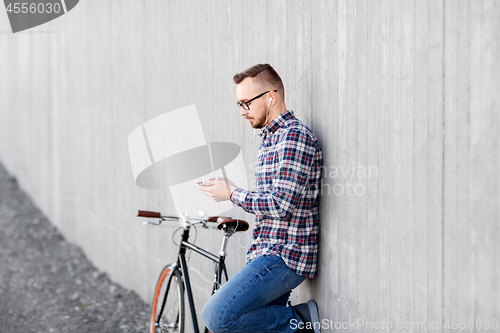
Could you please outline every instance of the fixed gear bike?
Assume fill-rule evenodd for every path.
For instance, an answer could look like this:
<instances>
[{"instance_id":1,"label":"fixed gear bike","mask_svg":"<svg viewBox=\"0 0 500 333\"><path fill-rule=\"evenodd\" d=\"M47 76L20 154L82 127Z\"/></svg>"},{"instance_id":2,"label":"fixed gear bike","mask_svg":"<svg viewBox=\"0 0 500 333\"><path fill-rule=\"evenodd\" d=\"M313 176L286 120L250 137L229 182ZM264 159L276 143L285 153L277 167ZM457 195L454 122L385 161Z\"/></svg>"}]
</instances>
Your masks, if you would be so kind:
<instances>
[{"instance_id":1,"label":"fixed gear bike","mask_svg":"<svg viewBox=\"0 0 500 333\"><path fill-rule=\"evenodd\" d=\"M227 282L228 276L225 262L227 241L234 233L248 230L249 224L244 220L218 216L191 219L184 213L180 217L172 216L164 216L157 212L139 210L136 216L159 219L155 222L144 222L144 224L159 225L165 221L179 221L183 230L181 241L178 245L179 250L176 262L166 265L159 276L154 293L150 321L150 333L170 332L183 333L185 326L185 306L184 293L186 292L195 333L199 333L199 328L187 264L186 253L188 249L200 254L215 263L215 268L212 295L222 285L222 275ZM190 229L198 225L208 229L213 228L208 223L216 223L216 228L224 232L221 249L218 256L209 252L189 241ZM210 331L205 327L204 333L208 333Z\"/></svg>"}]
</instances>

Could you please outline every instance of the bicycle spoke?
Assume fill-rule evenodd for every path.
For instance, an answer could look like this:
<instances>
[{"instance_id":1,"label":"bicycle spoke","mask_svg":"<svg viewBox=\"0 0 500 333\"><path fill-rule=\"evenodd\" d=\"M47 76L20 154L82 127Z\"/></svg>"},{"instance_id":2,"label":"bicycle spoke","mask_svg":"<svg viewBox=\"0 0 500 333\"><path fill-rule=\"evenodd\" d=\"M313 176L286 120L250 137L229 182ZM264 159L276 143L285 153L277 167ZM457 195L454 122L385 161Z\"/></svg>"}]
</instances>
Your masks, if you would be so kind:
<instances>
[{"instance_id":1,"label":"bicycle spoke","mask_svg":"<svg viewBox=\"0 0 500 333\"><path fill-rule=\"evenodd\" d=\"M182 333L184 329L184 291L182 278L179 272L175 270L173 272L170 266L167 266L160 276L157 286L153 303L151 328L150 329L151 333L169 332Z\"/></svg>"}]
</instances>

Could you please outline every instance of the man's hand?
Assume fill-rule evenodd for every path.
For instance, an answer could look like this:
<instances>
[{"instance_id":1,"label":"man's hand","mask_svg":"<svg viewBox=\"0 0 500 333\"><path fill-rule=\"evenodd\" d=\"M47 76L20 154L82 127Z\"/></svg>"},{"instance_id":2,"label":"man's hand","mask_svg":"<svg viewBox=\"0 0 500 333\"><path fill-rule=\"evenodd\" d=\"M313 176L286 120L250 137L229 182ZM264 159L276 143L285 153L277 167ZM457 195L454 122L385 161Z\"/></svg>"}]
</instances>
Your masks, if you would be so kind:
<instances>
[{"instance_id":1,"label":"man's hand","mask_svg":"<svg viewBox=\"0 0 500 333\"><path fill-rule=\"evenodd\" d=\"M230 200L230 195L237 187L232 181L226 178L220 177L212 177L207 180L203 181L203 185L196 184L203 194L204 194L215 200L217 202L228 200Z\"/></svg>"}]
</instances>

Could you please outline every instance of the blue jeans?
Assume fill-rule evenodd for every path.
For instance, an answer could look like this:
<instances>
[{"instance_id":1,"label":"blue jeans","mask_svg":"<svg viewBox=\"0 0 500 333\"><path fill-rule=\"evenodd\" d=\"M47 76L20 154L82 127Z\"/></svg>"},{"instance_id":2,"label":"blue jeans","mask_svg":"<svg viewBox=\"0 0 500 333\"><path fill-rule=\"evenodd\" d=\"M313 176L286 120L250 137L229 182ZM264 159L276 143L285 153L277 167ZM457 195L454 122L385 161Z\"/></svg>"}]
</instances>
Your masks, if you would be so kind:
<instances>
[{"instance_id":1,"label":"blue jeans","mask_svg":"<svg viewBox=\"0 0 500 333\"><path fill-rule=\"evenodd\" d=\"M273 255L267 255L254 259L246 265L214 294L205 305L202 311L202 317L206 326L214 333L223 332L295 332L290 328L291 320L295 319L297 324L302 321L292 307L287 307L286 304L292 290L305 280L305 277L298 275L288 268L281 257Z\"/></svg>"}]
</instances>

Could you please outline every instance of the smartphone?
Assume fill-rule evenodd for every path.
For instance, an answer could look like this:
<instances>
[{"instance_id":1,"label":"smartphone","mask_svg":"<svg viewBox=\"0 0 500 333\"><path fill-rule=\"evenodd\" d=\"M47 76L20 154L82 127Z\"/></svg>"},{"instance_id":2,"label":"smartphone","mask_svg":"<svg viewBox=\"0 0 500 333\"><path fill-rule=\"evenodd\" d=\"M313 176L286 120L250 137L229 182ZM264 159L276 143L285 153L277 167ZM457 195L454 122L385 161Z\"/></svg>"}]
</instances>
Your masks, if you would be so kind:
<instances>
[{"instance_id":1,"label":"smartphone","mask_svg":"<svg viewBox=\"0 0 500 333\"><path fill-rule=\"evenodd\" d=\"M202 181L199 180L195 182L197 183L197 184L201 186L204 186Z\"/></svg>"}]
</instances>

